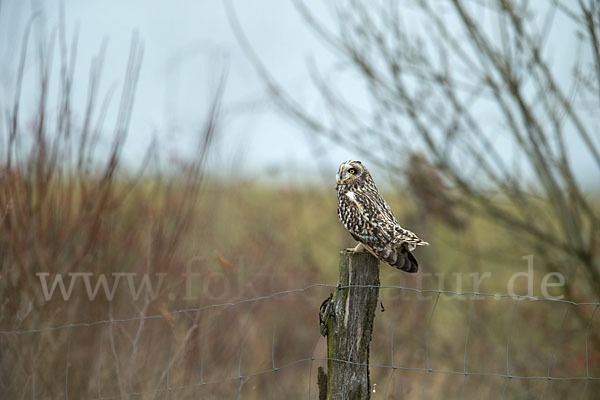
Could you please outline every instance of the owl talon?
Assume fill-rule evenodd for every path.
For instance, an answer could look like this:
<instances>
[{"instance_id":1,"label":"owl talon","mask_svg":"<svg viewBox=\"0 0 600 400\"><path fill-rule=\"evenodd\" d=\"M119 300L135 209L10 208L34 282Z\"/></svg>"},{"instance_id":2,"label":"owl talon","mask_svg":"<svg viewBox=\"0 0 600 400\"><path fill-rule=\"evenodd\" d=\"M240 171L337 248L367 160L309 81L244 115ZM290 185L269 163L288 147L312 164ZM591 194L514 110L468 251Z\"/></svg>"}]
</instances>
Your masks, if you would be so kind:
<instances>
[{"instance_id":1,"label":"owl talon","mask_svg":"<svg viewBox=\"0 0 600 400\"><path fill-rule=\"evenodd\" d=\"M366 247L361 243L359 243L351 250L354 252L363 252L367 251Z\"/></svg>"}]
</instances>

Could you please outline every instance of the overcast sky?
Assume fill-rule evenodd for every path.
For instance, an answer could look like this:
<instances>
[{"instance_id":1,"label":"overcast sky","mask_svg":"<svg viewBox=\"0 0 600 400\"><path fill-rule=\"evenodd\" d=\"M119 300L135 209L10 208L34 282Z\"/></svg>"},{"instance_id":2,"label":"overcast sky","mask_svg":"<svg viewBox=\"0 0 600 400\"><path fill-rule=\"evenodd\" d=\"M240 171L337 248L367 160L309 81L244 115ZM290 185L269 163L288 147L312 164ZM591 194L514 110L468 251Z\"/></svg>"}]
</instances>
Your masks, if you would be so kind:
<instances>
[{"instance_id":1,"label":"overcast sky","mask_svg":"<svg viewBox=\"0 0 600 400\"><path fill-rule=\"evenodd\" d=\"M144 56L125 155L127 162L135 165L155 133L160 140L162 157L166 160L175 153L192 157L196 138L195 133L201 126L219 77L225 67L229 72L224 100L224 117L210 165L226 176L267 176L269 171L277 170L292 171L291 179L315 173L315 167L334 175L338 164L348 159L361 159L361 154L341 148L334 143L317 138L284 115L270 102L264 84L242 51L234 36L221 1L199 0L158 1L152 0L64 0L68 38L78 32L77 66L74 85L75 97L84 105L91 59L98 53L104 39L108 43L102 80L104 93L114 84L122 83L133 31L137 32L144 45ZM290 1L233 1L240 22L250 42L273 76L308 109L318 113L322 106L310 81L307 64L310 59L322 71L335 71L335 61L329 50L308 28ZM36 10L41 12L36 24L36 35L48 35L58 24L60 1L0 0L0 88L3 92L1 108L13 98L15 74L22 35L26 22ZM331 17L320 1L311 1L311 10L327 23ZM362 88L348 79L344 88L346 95L362 99ZM27 75L33 84L37 66L34 61L27 64ZM26 91L23 96L24 102L34 107L35 98ZM588 170L584 161L576 166L582 175ZM119 101L113 101L113 112Z\"/></svg>"},{"instance_id":2,"label":"overcast sky","mask_svg":"<svg viewBox=\"0 0 600 400\"><path fill-rule=\"evenodd\" d=\"M98 52L104 39L108 41L102 83L105 92L115 83L122 83L133 31L138 33L144 45L144 57L125 155L130 162L140 158L154 133L161 139L163 156L170 154L191 154L196 138L195 133L200 127L222 71L227 68L228 76L224 100L223 121L212 162L227 174L237 175L280 168L286 170L289 164L313 169L315 154L308 144L310 135L278 112L266 93L264 84L241 50L231 30L223 4L218 1L204 1L102 0L65 0L67 37L78 31L79 41L75 82L75 97L83 101L85 97L91 60ZM308 105L316 100L315 91L306 83L309 78L306 65L309 58L326 67L334 62L329 53L302 22L290 1L235 1L234 5L244 29L259 55L277 79ZM6 99L12 99L21 37L27 20L35 10L41 10L46 25L45 32L51 32L58 22L60 1L42 1L0 0L0 66L2 74L1 87ZM334 171L339 162L359 156L330 144L322 147L320 165L328 165ZM32 61L27 66L30 81L34 82L37 65ZM25 91L24 98L30 105L35 105L35 98ZM113 101L113 112L118 101Z\"/></svg>"}]
</instances>

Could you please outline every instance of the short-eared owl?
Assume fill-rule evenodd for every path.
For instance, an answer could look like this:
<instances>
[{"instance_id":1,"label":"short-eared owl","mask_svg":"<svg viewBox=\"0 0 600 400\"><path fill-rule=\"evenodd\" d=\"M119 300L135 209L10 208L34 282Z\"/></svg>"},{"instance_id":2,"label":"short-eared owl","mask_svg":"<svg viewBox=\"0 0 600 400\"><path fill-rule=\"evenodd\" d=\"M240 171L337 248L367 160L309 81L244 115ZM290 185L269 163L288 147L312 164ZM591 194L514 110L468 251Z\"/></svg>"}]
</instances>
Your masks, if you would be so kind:
<instances>
[{"instance_id":1,"label":"short-eared owl","mask_svg":"<svg viewBox=\"0 0 600 400\"><path fill-rule=\"evenodd\" d=\"M355 240L359 242L354 251L361 251L365 248L379 259L396 268L412 273L418 272L418 263L411 252L419 245L429 245L414 233L401 227L397 221L386 201L381 196L370 174L364 165L359 161L346 161L340 165L336 178L337 182L338 212L339 219Z\"/></svg>"}]
</instances>

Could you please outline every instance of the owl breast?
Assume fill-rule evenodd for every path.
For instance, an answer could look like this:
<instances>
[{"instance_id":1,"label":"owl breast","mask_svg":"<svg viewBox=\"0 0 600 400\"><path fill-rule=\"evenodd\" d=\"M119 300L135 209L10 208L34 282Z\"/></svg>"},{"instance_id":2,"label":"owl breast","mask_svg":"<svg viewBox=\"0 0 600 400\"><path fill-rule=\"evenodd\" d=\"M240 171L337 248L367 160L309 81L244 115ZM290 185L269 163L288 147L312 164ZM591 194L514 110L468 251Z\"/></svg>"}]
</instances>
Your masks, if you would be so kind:
<instances>
[{"instance_id":1,"label":"owl breast","mask_svg":"<svg viewBox=\"0 0 600 400\"><path fill-rule=\"evenodd\" d=\"M370 245L378 239L379 228L375 218L376 210L370 209L368 203L362 202L360 198L365 195L357 188L353 188L339 187L337 192L338 200L338 216L343 225L350 233L354 239L368 245Z\"/></svg>"}]
</instances>

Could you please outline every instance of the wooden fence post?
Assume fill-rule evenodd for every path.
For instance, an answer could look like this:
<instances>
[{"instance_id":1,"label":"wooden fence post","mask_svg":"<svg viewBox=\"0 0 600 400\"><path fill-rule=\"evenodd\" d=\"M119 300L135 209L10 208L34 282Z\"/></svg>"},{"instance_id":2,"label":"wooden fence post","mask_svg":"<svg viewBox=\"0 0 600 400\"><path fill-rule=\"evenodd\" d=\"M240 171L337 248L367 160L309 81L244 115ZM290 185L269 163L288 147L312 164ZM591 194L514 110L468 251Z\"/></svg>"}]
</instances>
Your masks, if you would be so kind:
<instances>
[{"instance_id":1,"label":"wooden fence post","mask_svg":"<svg viewBox=\"0 0 600 400\"><path fill-rule=\"evenodd\" d=\"M327 352L328 356L327 375L320 366L318 373L319 400L360 400L369 399L371 389L369 373L369 351L376 308L377 308L379 288L379 261L368 252L356 253L348 249L341 251L338 283L338 287L323 304L320 311L321 333L327 336ZM353 287L355 285L372 287Z\"/></svg>"}]
</instances>

